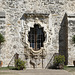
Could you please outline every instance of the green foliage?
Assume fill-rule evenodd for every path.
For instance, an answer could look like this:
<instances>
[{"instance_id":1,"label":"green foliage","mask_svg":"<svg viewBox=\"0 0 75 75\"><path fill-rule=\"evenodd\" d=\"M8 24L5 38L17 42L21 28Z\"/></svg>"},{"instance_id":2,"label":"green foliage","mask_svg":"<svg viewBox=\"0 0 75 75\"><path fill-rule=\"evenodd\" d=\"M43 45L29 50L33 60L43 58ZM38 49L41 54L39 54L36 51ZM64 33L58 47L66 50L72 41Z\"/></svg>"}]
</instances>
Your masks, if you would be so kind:
<instances>
[{"instance_id":1,"label":"green foliage","mask_svg":"<svg viewBox=\"0 0 75 75\"><path fill-rule=\"evenodd\" d=\"M60 64L64 64L65 60L65 59L64 55L57 55L59 56L55 56L54 59L54 65L58 66Z\"/></svg>"},{"instance_id":2,"label":"green foliage","mask_svg":"<svg viewBox=\"0 0 75 75\"><path fill-rule=\"evenodd\" d=\"M72 40L75 44L75 34L72 38Z\"/></svg>"},{"instance_id":3,"label":"green foliage","mask_svg":"<svg viewBox=\"0 0 75 75\"><path fill-rule=\"evenodd\" d=\"M20 59L16 59L15 62L15 68L18 70L23 70L21 69L25 68L25 61L24 61L19 58Z\"/></svg>"},{"instance_id":4,"label":"green foliage","mask_svg":"<svg viewBox=\"0 0 75 75\"><path fill-rule=\"evenodd\" d=\"M7 67L0 67L0 70L9 70L9 68Z\"/></svg>"},{"instance_id":5,"label":"green foliage","mask_svg":"<svg viewBox=\"0 0 75 75\"><path fill-rule=\"evenodd\" d=\"M5 41L5 40L4 36L0 33L0 44Z\"/></svg>"},{"instance_id":6,"label":"green foliage","mask_svg":"<svg viewBox=\"0 0 75 75\"><path fill-rule=\"evenodd\" d=\"M64 66L64 70L66 70L70 72L75 72L75 66Z\"/></svg>"}]
</instances>

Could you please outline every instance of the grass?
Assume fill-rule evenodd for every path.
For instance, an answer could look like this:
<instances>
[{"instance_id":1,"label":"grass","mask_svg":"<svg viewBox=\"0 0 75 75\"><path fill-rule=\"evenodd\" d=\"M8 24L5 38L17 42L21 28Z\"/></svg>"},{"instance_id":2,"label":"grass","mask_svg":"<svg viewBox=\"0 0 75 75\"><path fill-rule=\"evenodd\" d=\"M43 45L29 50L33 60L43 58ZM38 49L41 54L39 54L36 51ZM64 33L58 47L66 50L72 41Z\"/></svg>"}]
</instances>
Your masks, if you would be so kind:
<instances>
[{"instance_id":1,"label":"grass","mask_svg":"<svg viewBox=\"0 0 75 75\"><path fill-rule=\"evenodd\" d=\"M64 70L66 70L70 72L75 72L75 66L64 66Z\"/></svg>"},{"instance_id":2,"label":"grass","mask_svg":"<svg viewBox=\"0 0 75 75\"><path fill-rule=\"evenodd\" d=\"M0 67L0 70L9 70L9 68L7 67Z\"/></svg>"},{"instance_id":3,"label":"grass","mask_svg":"<svg viewBox=\"0 0 75 75\"><path fill-rule=\"evenodd\" d=\"M75 72L75 66L64 66L64 70L71 72ZM0 67L0 70L15 70L15 67L11 66L9 67Z\"/></svg>"},{"instance_id":4,"label":"grass","mask_svg":"<svg viewBox=\"0 0 75 75\"><path fill-rule=\"evenodd\" d=\"M11 70L15 67L11 66L9 67L0 67L0 70Z\"/></svg>"},{"instance_id":5,"label":"grass","mask_svg":"<svg viewBox=\"0 0 75 75\"><path fill-rule=\"evenodd\" d=\"M0 70L18 70L18 69L12 66L8 66L10 67L0 67ZM25 67L24 69L26 69Z\"/></svg>"}]
</instances>

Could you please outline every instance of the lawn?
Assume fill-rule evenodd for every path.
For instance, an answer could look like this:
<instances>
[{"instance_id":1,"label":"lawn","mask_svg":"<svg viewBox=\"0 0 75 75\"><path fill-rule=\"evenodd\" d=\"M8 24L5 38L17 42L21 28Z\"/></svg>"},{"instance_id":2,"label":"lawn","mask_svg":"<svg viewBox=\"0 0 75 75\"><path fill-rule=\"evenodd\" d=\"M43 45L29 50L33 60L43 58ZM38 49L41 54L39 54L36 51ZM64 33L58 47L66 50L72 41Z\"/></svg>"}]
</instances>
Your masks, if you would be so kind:
<instances>
[{"instance_id":1,"label":"lawn","mask_svg":"<svg viewBox=\"0 0 75 75\"><path fill-rule=\"evenodd\" d=\"M64 66L64 70L66 70L70 72L75 72L75 66ZM14 70L14 67L10 66L11 67L0 67L0 70Z\"/></svg>"},{"instance_id":2,"label":"lawn","mask_svg":"<svg viewBox=\"0 0 75 75\"><path fill-rule=\"evenodd\" d=\"M75 66L64 66L64 70L66 70L70 72L75 72Z\"/></svg>"},{"instance_id":3,"label":"lawn","mask_svg":"<svg viewBox=\"0 0 75 75\"><path fill-rule=\"evenodd\" d=\"M0 67L0 70L11 70L15 67L11 66L9 67Z\"/></svg>"},{"instance_id":4,"label":"lawn","mask_svg":"<svg viewBox=\"0 0 75 75\"><path fill-rule=\"evenodd\" d=\"M9 68L7 67L0 67L0 70L9 70Z\"/></svg>"}]
</instances>

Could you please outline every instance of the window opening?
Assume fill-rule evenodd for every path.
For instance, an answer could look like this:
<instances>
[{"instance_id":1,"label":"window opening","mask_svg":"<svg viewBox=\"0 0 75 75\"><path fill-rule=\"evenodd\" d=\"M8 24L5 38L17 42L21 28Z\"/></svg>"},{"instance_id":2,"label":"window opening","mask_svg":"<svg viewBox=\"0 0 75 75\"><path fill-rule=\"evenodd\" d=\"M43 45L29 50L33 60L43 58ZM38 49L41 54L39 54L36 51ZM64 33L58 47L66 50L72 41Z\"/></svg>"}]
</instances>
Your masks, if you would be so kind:
<instances>
[{"instance_id":1,"label":"window opening","mask_svg":"<svg viewBox=\"0 0 75 75\"><path fill-rule=\"evenodd\" d=\"M28 34L29 34L28 39L28 40L30 43L30 47L31 47L36 51L40 49L42 46L43 48L43 43L45 40L44 32L43 31L43 27L39 27L39 26L40 25L36 24L35 23L34 28L30 28L30 30Z\"/></svg>"}]
</instances>

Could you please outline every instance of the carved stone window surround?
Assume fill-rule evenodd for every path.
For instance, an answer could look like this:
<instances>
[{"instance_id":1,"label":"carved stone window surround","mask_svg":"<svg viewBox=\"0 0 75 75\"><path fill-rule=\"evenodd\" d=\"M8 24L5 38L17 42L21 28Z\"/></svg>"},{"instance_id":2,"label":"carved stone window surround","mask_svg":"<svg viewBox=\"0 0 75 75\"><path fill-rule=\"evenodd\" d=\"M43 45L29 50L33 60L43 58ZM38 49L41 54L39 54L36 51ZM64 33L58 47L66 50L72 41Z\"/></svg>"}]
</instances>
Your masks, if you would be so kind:
<instances>
[{"instance_id":1,"label":"carved stone window surround","mask_svg":"<svg viewBox=\"0 0 75 75\"><path fill-rule=\"evenodd\" d=\"M29 13L31 14L26 13L25 15L24 13L25 20L25 24L28 28L29 29L25 28L27 29L25 33L27 34L25 35L26 37L25 41L26 39L26 43L28 47L28 51L34 54L37 54L40 53L38 54L43 53L41 52L46 50L45 44L46 45L48 41L47 39L48 35L47 36L48 32L48 23L46 24L42 22L41 22L40 18L44 19L48 18L47 19L49 18L49 14L41 14L43 13L39 14L35 14ZM43 30L45 34L45 36L44 47L41 47L40 50L36 51L35 52L31 46L30 48L30 42L28 40L28 32L30 31L30 27L34 28L35 23L36 24L41 25L39 26L45 28ZM32 21L29 20L31 17Z\"/></svg>"}]
</instances>

